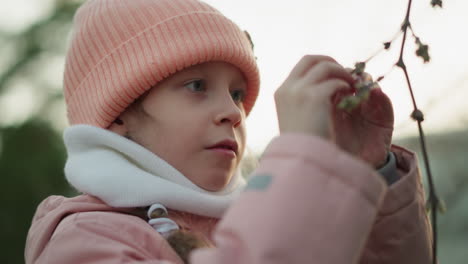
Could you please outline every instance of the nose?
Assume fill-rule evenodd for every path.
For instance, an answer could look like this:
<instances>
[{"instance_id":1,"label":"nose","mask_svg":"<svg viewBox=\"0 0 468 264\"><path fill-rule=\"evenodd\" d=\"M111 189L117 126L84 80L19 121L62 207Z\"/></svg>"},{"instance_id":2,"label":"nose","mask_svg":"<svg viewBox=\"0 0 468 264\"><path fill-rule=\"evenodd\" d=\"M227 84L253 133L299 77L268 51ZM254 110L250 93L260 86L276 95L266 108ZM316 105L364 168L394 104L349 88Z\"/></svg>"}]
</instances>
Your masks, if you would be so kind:
<instances>
[{"instance_id":1,"label":"nose","mask_svg":"<svg viewBox=\"0 0 468 264\"><path fill-rule=\"evenodd\" d=\"M217 113L215 117L215 123L218 125L226 124L230 124L234 127L238 127L241 123L243 118L243 114L242 109L238 105L234 103L230 96L228 100L224 100L221 102L219 102L217 109Z\"/></svg>"}]
</instances>

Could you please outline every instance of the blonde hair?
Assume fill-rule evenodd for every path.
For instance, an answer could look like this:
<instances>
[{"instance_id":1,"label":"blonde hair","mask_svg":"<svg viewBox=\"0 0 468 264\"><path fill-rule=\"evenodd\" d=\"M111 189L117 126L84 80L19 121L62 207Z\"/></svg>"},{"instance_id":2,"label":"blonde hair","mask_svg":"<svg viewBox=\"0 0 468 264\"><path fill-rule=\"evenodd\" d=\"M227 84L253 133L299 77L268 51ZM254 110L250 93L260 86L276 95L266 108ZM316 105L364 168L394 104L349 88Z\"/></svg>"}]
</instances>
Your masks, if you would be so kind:
<instances>
[{"instance_id":1,"label":"blonde hair","mask_svg":"<svg viewBox=\"0 0 468 264\"><path fill-rule=\"evenodd\" d=\"M177 230L172 233L167 239L168 242L173 249L183 261L185 264L189 264L189 254L195 249L199 248L214 247L214 245L200 233L191 231Z\"/></svg>"}]
</instances>

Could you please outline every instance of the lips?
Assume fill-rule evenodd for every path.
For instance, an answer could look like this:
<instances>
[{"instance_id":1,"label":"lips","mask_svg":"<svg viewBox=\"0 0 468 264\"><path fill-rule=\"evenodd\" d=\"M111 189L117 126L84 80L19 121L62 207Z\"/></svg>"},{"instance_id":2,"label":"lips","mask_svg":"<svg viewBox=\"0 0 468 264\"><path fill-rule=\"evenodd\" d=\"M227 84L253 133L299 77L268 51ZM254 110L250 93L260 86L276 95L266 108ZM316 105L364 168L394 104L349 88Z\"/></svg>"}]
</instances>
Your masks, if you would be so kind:
<instances>
[{"instance_id":1,"label":"lips","mask_svg":"<svg viewBox=\"0 0 468 264\"><path fill-rule=\"evenodd\" d=\"M207 148L208 149L225 149L230 150L236 153L237 155L238 149L238 145L235 140L225 139L227 140L223 140Z\"/></svg>"}]
</instances>

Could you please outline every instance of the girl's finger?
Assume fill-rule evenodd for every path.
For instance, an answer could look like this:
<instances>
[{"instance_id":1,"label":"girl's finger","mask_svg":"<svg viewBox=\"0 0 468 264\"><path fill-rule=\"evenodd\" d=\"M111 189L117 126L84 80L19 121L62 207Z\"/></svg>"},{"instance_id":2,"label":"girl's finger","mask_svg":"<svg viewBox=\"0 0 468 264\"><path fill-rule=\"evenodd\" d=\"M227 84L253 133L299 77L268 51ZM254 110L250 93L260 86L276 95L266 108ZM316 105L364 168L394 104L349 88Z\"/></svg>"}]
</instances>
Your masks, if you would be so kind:
<instances>
[{"instance_id":1,"label":"girl's finger","mask_svg":"<svg viewBox=\"0 0 468 264\"><path fill-rule=\"evenodd\" d=\"M322 61L326 61L333 62L337 63L334 59L328 56L318 55L306 55L298 62L291 72L288 77L288 79L292 78L297 79L305 75L309 70L309 69L313 67L318 63Z\"/></svg>"},{"instance_id":2,"label":"girl's finger","mask_svg":"<svg viewBox=\"0 0 468 264\"><path fill-rule=\"evenodd\" d=\"M304 77L305 81L311 83L319 83L325 81L329 79L337 78L343 80L351 85L354 84L355 81L350 73L347 72L346 69L337 63L328 61L319 61L317 65L308 71Z\"/></svg>"},{"instance_id":3,"label":"girl's finger","mask_svg":"<svg viewBox=\"0 0 468 264\"><path fill-rule=\"evenodd\" d=\"M323 98L329 98L334 94L338 92L342 92L344 93L348 92L352 90L352 87L348 82L341 79L335 79L330 79L323 82L318 85L316 85L316 89L312 90L311 91L312 95L311 96Z\"/></svg>"},{"instance_id":4,"label":"girl's finger","mask_svg":"<svg viewBox=\"0 0 468 264\"><path fill-rule=\"evenodd\" d=\"M356 82L361 83L371 83L373 82L373 78L372 77L369 73L364 72L358 75L353 75L353 79L354 78Z\"/></svg>"},{"instance_id":5,"label":"girl's finger","mask_svg":"<svg viewBox=\"0 0 468 264\"><path fill-rule=\"evenodd\" d=\"M373 79L372 75L368 74L370 73L364 72L360 75L362 76L362 80L366 82L372 82L373 80Z\"/></svg>"}]
</instances>

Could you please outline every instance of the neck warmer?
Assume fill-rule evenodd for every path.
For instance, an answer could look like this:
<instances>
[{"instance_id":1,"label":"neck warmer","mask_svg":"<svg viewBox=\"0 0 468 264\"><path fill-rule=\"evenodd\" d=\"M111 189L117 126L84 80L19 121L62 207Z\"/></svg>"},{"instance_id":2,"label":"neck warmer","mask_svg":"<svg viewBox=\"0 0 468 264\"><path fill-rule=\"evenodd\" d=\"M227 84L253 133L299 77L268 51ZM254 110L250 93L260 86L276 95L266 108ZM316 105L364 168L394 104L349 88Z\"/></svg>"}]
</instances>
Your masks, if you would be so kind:
<instances>
[{"instance_id":1,"label":"neck warmer","mask_svg":"<svg viewBox=\"0 0 468 264\"><path fill-rule=\"evenodd\" d=\"M68 155L65 170L66 179L78 191L98 197L106 203L114 207L140 207L149 206L156 203L160 203L168 208L200 215L220 218L223 213L242 190L245 185L245 181L238 170L224 189L217 192L211 192L203 189L194 184L180 172L158 156L136 143L108 130L88 125L74 125L64 130L64 140Z\"/></svg>"}]
</instances>

